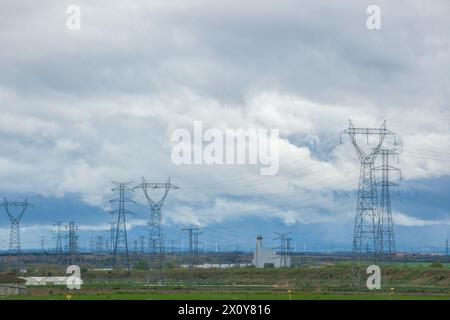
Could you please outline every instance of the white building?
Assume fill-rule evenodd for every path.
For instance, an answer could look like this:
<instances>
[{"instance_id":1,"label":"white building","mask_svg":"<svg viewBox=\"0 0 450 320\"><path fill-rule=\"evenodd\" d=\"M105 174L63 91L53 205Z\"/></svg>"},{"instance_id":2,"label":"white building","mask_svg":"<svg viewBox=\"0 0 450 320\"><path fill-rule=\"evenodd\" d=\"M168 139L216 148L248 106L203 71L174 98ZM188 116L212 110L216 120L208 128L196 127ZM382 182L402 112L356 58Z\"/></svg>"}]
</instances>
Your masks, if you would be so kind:
<instances>
[{"instance_id":1,"label":"white building","mask_svg":"<svg viewBox=\"0 0 450 320\"><path fill-rule=\"evenodd\" d=\"M57 285L61 285L65 286L71 283L73 283L73 277L64 276L60 277L54 276L50 276L52 277L21 277L21 279L25 280L27 286L36 286ZM77 277L76 281L81 285L83 284L83 281Z\"/></svg>"},{"instance_id":2,"label":"white building","mask_svg":"<svg viewBox=\"0 0 450 320\"><path fill-rule=\"evenodd\" d=\"M254 253L254 257L253 262L256 268L263 268L267 264L273 264L274 268L279 268L280 266L284 266L291 267L291 258L288 256L281 257L283 256L277 254L274 250L270 249L263 248L262 242L263 238L260 234L257 238L256 249Z\"/></svg>"}]
</instances>

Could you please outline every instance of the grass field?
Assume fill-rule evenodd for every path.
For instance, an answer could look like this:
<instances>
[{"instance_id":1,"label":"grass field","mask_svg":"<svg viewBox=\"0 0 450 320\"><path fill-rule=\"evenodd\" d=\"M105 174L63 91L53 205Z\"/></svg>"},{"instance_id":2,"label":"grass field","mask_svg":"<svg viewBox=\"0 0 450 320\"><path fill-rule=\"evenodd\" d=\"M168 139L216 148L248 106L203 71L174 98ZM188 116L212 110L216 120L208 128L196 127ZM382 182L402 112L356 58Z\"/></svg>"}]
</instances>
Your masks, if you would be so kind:
<instances>
[{"instance_id":1,"label":"grass field","mask_svg":"<svg viewBox=\"0 0 450 320\"><path fill-rule=\"evenodd\" d=\"M121 293L99 294L92 294L74 293L50 295L35 295L13 296L0 298L0 300L92 300L450 300L450 296L438 295L407 295L385 294L338 294L334 293L330 294L298 293L220 293L210 293L189 292L185 293Z\"/></svg>"},{"instance_id":2,"label":"grass field","mask_svg":"<svg viewBox=\"0 0 450 320\"><path fill-rule=\"evenodd\" d=\"M0 296L0 300L150 300L324 300L442 300L450 300L450 269L444 268L421 267L416 264L407 266L397 265L384 268L382 281L384 289L371 291L365 288L365 276L363 272L363 284L356 292L352 285L352 273L348 266L343 265L318 268L302 267L283 269L260 269L250 268L191 270L173 268L164 272L164 284L158 284L159 275L158 271L139 271L125 272L91 271L82 273L83 285L81 290L68 291L64 286L50 286L28 287L25 295L5 297Z\"/></svg>"}]
</instances>

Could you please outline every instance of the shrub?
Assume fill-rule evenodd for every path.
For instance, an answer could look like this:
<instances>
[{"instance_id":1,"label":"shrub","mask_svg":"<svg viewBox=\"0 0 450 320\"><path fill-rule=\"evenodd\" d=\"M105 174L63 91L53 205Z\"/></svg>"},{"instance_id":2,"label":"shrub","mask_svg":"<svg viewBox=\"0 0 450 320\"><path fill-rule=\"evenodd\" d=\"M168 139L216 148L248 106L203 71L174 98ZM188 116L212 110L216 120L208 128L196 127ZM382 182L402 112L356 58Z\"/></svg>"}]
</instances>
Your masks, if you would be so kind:
<instances>
[{"instance_id":1,"label":"shrub","mask_svg":"<svg viewBox=\"0 0 450 320\"><path fill-rule=\"evenodd\" d=\"M146 261L141 260L141 261L136 262L133 267L134 270L146 270L148 269L148 265Z\"/></svg>"},{"instance_id":2,"label":"shrub","mask_svg":"<svg viewBox=\"0 0 450 320\"><path fill-rule=\"evenodd\" d=\"M442 268L444 267L442 263L436 262L434 262L430 264L430 267L433 268Z\"/></svg>"}]
</instances>

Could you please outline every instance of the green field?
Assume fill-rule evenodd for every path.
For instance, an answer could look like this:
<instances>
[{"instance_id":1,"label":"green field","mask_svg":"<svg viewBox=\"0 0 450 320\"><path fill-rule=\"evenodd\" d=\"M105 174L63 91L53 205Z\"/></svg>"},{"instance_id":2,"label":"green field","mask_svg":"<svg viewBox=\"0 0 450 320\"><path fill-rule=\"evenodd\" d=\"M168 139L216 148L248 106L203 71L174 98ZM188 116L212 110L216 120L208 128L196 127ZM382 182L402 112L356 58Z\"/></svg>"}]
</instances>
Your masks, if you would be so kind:
<instances>
[{"instance_id":1,"label":"green field","mask_svg":"<svg viewBox=\"0 0 450 320\"><path fill-rule=\"evenodd\" d=\"M436 295L407 295L385 294L324 294L302 293L294 293L290 294L284 293L195 293L191 292L187 293L123 293L99 294L86 294L73 292L75 293L52 295L36 295L14 296L0 298L0 300L8 300L12 299L17 300L450 300L450 296Z\"/></svg>"},{"instance_id":2,"label":"green field","mask_svg":"<svg viewBox=\"0 0 450 320\"><path fill-rule=\"evenodd\" d=\"M322 299L333 300L409 300L450 299L450 269L425 265L412 264L407 266L396 265L383 268L382 283L382 290L368 290L365 286L366 273L362 274L361 286L357 287L352 286L352 273L348 265L337 265L318 268L302 267L275 269L266 269L246 268L191 270L176 268L165 270L162 284L158 284L161 274L157 271L134 271L130 272L90 271L82 273L83 285L81 290L69 290L62 286L27 287L27 294L18 296L0 297L0 300L9 299L36 300L256 300L318 300Z\"/></svg>"}]
</instances>

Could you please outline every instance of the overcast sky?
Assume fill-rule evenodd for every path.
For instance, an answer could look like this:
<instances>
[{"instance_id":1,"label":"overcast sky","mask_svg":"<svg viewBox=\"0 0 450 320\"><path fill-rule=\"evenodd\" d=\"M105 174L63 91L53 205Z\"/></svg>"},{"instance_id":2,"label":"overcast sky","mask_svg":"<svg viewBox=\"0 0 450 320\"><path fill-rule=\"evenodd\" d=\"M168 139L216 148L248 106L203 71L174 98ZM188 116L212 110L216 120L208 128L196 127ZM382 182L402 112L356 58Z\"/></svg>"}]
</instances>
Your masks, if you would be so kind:
<instances>
[{"instance_id":1,"label":"overcast sky","mask_svg":"<svg viewBox=\"0 0 450 320\"><path fill-rule=\"evenodd\" d=\"M378 127L386 119L388 128L396 133L400 157L394 165L402 169L399 193L393 190L393 208L399 248L423 250L442 247L449 234L450 88L450 2L443 1L241 1L176 1L0 1L0 192L12 200L28 196L36 204L23 218L24 246L35 246L41 234L51 239L50 226L57 220L75 219L84 231L106 232L112 181L139 181L142 175L150 181L163 182L169 177L182 188L171 192L163 212L166 226L175 235L182 225L192 224L211 230L211 237L252 244L257 233L265 233L270 240L274 231L292 231L298 241L319 249L333 240L346 249L350 248L359 172L358 159L347 136L340 145L340 132L348 127L349 117L358 126ZM176 166L171 161L171 133L178 128L193 130L193 121L203 121L206 128L274 128L280 130L280 170L277 176L259 176L259 166ZM143 233L147 213L142 195L136 190L137 215L130 220L136 236ZM81 30L71 30L66 27L67 6L77 4L81 10ZM381 30L368 30L366 8L373 3L381 8ZM4 211L0 216L0 249L7 244L10 224Z\"/></svg>"}]
</instances>

